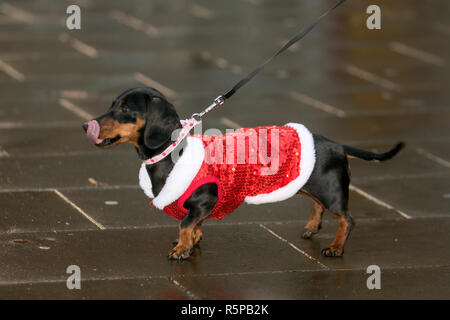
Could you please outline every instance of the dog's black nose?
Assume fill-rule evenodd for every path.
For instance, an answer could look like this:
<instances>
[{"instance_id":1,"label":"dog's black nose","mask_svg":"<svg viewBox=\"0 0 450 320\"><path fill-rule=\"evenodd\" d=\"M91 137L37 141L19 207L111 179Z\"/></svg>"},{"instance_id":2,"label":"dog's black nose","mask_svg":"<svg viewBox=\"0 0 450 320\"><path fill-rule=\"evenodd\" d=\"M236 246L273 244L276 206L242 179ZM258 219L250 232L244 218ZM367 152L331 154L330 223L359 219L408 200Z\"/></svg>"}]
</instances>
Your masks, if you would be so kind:
<instances>
[{"instance_id":1,"label":"dog's black nose","mask_svg":"<svg viewBox=\"0 0 450 320\"><path fill-rule=\"evenodd\" d=\"M82 126L82 128L83 128L85 132L87 132L88 126L87 122L86 124L85 122Z\"/></svg>"}]
</instances>

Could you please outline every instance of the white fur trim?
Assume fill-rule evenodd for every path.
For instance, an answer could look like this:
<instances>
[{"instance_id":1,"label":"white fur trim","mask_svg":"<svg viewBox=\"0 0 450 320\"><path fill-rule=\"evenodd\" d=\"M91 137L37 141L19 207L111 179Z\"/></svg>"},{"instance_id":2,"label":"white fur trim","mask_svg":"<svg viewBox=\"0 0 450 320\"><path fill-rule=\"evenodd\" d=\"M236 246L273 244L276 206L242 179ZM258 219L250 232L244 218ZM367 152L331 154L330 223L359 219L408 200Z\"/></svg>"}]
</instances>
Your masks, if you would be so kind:
<instances>
[{"instance_id":1,"label":"white fur trim","mask_svg":"<svg viewBox=\"0 0 450 320\"><path fill-rule=\"evenodd\" d=\"M253 196L249 196L245 198L245 202L249 204L259 204L275 202L286 200L294 195L305 185L312 173L314 168L316 158L315 153L314 140L312 134L301 124L293 123L289 123L285 125L293 128L296 130L300 140L301 146L300 173L298 177L286 185L272 192Z\"/></svg>"},{"instance_id":2,"label":"white fur trim","mask_svg":"<svg viewBox=\"0 0 450 320\"><path fill-rule=\"evenodd\" d=\"M148 174L145 163L142 163L139 173L139 184L142 189L147 196L152 199L154 198L154 195L152 191L152 185L151 180Z\"/></svg>"},{"instance_id":3,"label":"white fur trim","mask_svg":"<svg viewBox=\"0 0 450 320\"><path fill-rule=\"evenodd\" d=\"M189 136L187 139L187 144L183 151L182 155L175 164L167 178L164 186L159 194L152 202L154 206L161 210L166 206L177 200L177 199L183 195L200 169L204 159L205 152L202 140L199 138ZM144 190L145 194L151 198L154 198L151 182L144 164L141 168L139 176L141 188Z\"/></svg>"}]
</instances>

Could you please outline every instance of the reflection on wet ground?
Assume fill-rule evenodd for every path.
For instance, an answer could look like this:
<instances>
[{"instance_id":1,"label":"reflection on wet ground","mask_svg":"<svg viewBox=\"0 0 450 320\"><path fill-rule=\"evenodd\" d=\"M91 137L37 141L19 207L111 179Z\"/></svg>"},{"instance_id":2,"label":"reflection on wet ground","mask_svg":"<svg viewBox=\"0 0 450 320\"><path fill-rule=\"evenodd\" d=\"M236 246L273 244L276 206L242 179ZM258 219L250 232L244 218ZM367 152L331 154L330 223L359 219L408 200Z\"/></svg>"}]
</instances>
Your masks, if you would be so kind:
<instances>
[{"instance_id":1,"label":"reflection on wet ground","mask_svg":"<svg viewBox=\"0 0 450 320\"><path fill-rule=\"evenodd\" d=\"M183 118L203 109L211 100L276 51L280 45L331 5L332 1L231 0L173 1L17 1L0 2L0 80L2 91L0 106L0 242L0 298L31 298L226 299L324 299L449 298L450 262L446 247L450 240L450 115L449 110L450 52L450 2L438 0L432 5L417 1L383 1L382 6L382 29L370 31L365 26L369 1L348 1L325 20L299 44L277 59L218 111L208 114L202 128L229 128L301 122L311 130L338 141L373 150L383 150L403 139L408 147L393 161L373 164L351 159L352 185L350 209L357 222L342 258L331 259L320 256L320 250L333 239L337 224L332 215L325 215L324 228L313 240L302 240L301 234L313 204L301 197L265 206L243 206L221 222L205 222L204 239L187 262L166 261L166 254L177 233L177 221L148 206L148 200L137 185L139 162L132 147L122 146L106 151L97 150L84 138L80 125L85 120L104 111L121 91L132 86L154 85L167 94ZM66 6L79 2L82 14L82 30L70 31L65 28ZM67 290L67 266L79 265L82 273L82 290ZM369 290L366 286L368 265L380 266L382 290Z\"/></svg>"}]
</instances>

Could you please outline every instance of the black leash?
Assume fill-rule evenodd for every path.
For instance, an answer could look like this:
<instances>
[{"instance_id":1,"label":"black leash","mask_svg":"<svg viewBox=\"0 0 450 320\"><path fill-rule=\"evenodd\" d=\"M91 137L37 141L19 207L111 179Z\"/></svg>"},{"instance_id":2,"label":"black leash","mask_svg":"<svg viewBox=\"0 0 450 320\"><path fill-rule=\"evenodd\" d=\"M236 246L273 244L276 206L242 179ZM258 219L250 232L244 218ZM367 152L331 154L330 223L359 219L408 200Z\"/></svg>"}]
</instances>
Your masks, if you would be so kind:
<instances>
[{"instance_id":1,"label":"black leash","mask_svg":"<svg viewBox=\"0 0 450 320\"><path fill-rule=\"evenodd\" d=\"M278 51L272 56L248 74L223 95L218 96L210 106L200 113L196 113L191 116L200 118L211 110L224 104L224 102L236 93L239 89L245 85L267 65L271 61L309 33L317 24L333 10L346 1L344 0L339 0L334 6L329 9L308 26L303 29L290 40Z\"/></svg>"}]
</instances>

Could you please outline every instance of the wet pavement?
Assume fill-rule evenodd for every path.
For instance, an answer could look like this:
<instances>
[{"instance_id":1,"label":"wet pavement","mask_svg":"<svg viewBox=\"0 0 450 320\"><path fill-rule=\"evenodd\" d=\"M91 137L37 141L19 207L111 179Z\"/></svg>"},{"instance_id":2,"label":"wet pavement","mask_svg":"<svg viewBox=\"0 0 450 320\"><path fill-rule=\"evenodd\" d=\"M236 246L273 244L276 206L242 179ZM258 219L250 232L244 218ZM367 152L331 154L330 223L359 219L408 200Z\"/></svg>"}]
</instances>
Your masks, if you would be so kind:
<instances>
[{"instance_id":1,"label":"wet pavement","mask_svg":"<svg viewBox=\"0 0 450 320\"><path fill-rule=\"evenodd\" d=\"M219 0L186 1L92 1L14 0L0 3L0 215L0 298L9 299L450 299L450 291L450 63L450 2L443 0L430 2L382 1L382 30L367 30L365 9L375 1L349 1L336 10L299 44L275 60L221 109L207 115L202 127L220 129L299 122L328 138L372 150L385 150L401 139L408 145L394 160L379 164L350 159L352 174L350 210L357 221L342 258L323 258L319 252L333 240L338 222L329 214L325 214L323 228L311 241L300 237L313 205L308 198L297 197L275 205L243 206L222 221L208 221L203 225L204 239L186 262L168 261L165 257L177 235L177 221L147 205L149 201L138 187L139 161L132 146L126 145L109 150L96 150L84 136L80 126L85 120L106 110L114 98L126 88L155 83L174 103L182 119L202 109L280 47L284 41L332 5L332 1ZM71 4L81 5L82 29L70 31L65 28L66 7ZM66 267L77 264L81 271L81 290L68 290ZM366 268L375 264L381 269L381 289L368 290Z\"/></svg>"}]
</instances>

